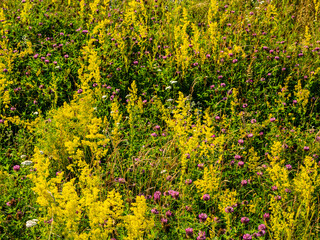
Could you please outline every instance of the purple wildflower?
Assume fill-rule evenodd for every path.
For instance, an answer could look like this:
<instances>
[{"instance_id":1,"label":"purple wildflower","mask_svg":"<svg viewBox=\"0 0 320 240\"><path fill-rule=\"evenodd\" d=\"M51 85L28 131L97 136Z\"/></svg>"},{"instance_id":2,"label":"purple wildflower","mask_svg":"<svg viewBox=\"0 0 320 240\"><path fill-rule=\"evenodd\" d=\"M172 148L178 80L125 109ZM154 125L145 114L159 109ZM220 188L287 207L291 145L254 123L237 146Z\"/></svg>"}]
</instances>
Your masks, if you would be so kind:
<instances>
[{"instance_id":1,"label":"purple wildflower","mask_svg":"<svg viewBox=\"0 0 320 240\"><path fill-rule=\"evenodd\" d=\"M227 213L231 213L235 211L234 210L233 207L229 206L225 208L225 212Z\"/></svg>"},{"instance_id":2,"label":"purple wildflower","mask_svg":"<svg viewBox=\"0 0 320 240\"><path fill-rule=\"evenodd\" d=\"M192 180L190 179L188 179L184 182L188 185L190 185L192 182Z\"/></svg>"},{"instance_id":3,"label":"purple wildflower","mask_svg":"<svg viewBox=\"0 0 320 240\"><path fill-rule=\"evenodd\" d=\"M154 208L150 211L154 214L159 214L159 211L156 209Z\"/></svg>"},{"instance_id":4,"label":"purple wildflower","mask_svg":"<svg viewBox=\"0 0 320 240\"><path fill-rule=\"evenodd\" d=\"M192 237L193 235L193 229L192 228L188 228L186 229L185 229L187 237Z\"/></svg>"},{"instance_id":5,"label":"purple wildflower","mask_svg":"<svg viewBox=\"0 0 320 240\"><path fill-rule=\"evenodd\" d=\"M261 230L266 230L266 225L264 224L260 224L258 227L258 228L261 232Z\"/></svg>"},{"instance_id":6,"label":"purple wildflower","mask_svg":"<svg viewBox=\"0 0 320 240\"><path fill-rule=\"evenodd\" d=\"M287 170L291 170L292 168L293 167L289 164L288 164L285 166Z\"/></svg>"},{"instance_id":7,"label":"purple wildflower","mask_svg":"<svg viewBox=\"0 0 320 240\"><path fill-rule=\"evenodd\" d=\"M247 217L242 217L241 219L241 223L247 224L248 222L249 224L250 219Z\"/></svg>"},{"instance_id":8,"label":"purple wildflower","mask_svg":"<svg viewBox=\"0 0 320 240\"><path fill-rule=\"evenodd\" d=\"M205 222L208 216L204 213L202 213L198 215L199 221L201 222Z\"/></svg>"},{"instance_id":9,"label":"purple wildflower","mask_svg":"<svg viewBox=\"0 0 320 240\"><path fill-rule=\"evenodd\" d=\"M161 192L160 191L156 191L154 194L154 200L156 201L160 200Z\"/></svg>"},{"instance_id":10,"label":"purple wildflower","mask_svg":"<svg viewBox=\"0 0 320 240\"><path fill-rule=\"evenodd\" d=\"M242 186L246 186L248 183L248 181L246 180L242 180L241 183Z\"/></svg>"},{"instance_id":11,"label":"purple wildflower","mask_svg":"<svg viewBox=\"0 0 320 240\"><path fill-rule=\"evenodd\" d=\"M275 200L279 201L280 200L283 198L279 195L277 195L276 197L275 195Z\"/></svg>"},{"instance_id":12,"label":"purple wildflower","mask_svg":"<svg viewBox=\"0 0 320 240\"><path fill-rule=\"evenodd\" d=\"M204 164L202 163L201 163L196 166L200 169L203 169L204 168Z\"/></svg>"},{"instance_id":13,"label":"purple wildflower","mask_svg":"<svg viewBox=\"0 0 320 240\"><path fill-rule=\"evenodd\" d=\"M177 199L179 196L179 192L178 191L170 190L168 191L169 195L170 195L175 199Z\"/></svg>"},{"instance_id":14,"label":"purple wildflower","mask_svg":"<svg viewBox=\"0 0 320 240\"><path fill-rule=\"evenodd\" d=\"M269 213L265 213L263 216L263 217L266 221L270 219L270 214Z\"/></svg>"},{"instance_id":15,"label":"purple wildflower","mask_svg":"<svg viewBox=\"0 0 320 240\"><path fill-rule=\"evenodd\" d=\"M251 240L252 238L253 237L249 234L244 234L243 237L244 240Z\"/></svg>"},{"instance_id":16,"label":"purple wildflower","mask_svg":"<svg viewBox=\"0 0 320 240\"><path fill-rule=\"evenodd\" d=\"M168 223L168 219L164 218L162 218L161 221L163 224L167 224Z\"/></svg>"},{"instance_id":17,"label":"purple wildflower","mask_svg":"<svg viewBox=\"0 0 320 240\"><path fill-rule=\"evenodd\" d=\"M20 166L19 165L15 165L13 168L14 171L19 171L20 170Z\"/></svg>"},{"instance_id":18,"label":"purple wildflower","mask_svg":"<svg viewBox=\"0 0 320 240\"><path fill-rule=\"evenodd\" d=\"M205 240L206 239L206 235L204 231L200 231L198 236L197 239L198 240Z\"/></svg>"},{"instance_id":19,"label":"purple wildflower","mask_svg":"<svg viewBox=\"0 0 320 240\"><path fill-rule=\"evenodd\" d=\"M210 199L210 195L209 194L205 194L203 197L204 202L205 201L208 201Z\"/></svg>"},{"instance_id":20,"label":"purple wildflower","mask_svg":"<svg viewBox=\"0 0 320 240\"><path fill-rule=\"evenodd\" d=\"M168 210L165 215L168 217L171 217L173 215L171 211L169 210Z\"/></svg>"},{"instance_id":21,"label":"purple wildflower","mask_svg":"<svg viewBox=\"0 0 320 240\"><path fill-rule=\"evenodd\" d=\"M251 122L253 124L257 122L256 119L252 119Z\"/></svg>"},{"instance_id":22,"label":"purple wildflower","mask_svg":"<svg viewBox=\"0 0 320 240\"><path fill-rule=\"evenodd\" d=\"M243 167L244 166L244 162L243 161L239 161L238 164L239 167Z\"/></svg>"}]
</instances>

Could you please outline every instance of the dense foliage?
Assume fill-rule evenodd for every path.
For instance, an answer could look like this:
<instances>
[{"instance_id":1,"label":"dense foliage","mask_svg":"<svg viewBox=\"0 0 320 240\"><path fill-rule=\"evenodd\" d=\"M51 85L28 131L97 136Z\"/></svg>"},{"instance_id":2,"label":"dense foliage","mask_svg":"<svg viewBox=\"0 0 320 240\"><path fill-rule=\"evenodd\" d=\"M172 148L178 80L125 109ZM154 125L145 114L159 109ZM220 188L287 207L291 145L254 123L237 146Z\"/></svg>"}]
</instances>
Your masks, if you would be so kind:
<instances>
[{"instance_id":1,"label":"dense foliage","mask_svg":"<svg viewBox=\"0 0 320 240\"><path fill-rule=\"evenodd\" d=\"M319 0L288 1L204 0L167 1L161 0L2 0L0 7L0 239L246 239L319 239L320 181L319 177L320 121L319 89L320 85L320 49Z\"/></svg>"}]
</instances>

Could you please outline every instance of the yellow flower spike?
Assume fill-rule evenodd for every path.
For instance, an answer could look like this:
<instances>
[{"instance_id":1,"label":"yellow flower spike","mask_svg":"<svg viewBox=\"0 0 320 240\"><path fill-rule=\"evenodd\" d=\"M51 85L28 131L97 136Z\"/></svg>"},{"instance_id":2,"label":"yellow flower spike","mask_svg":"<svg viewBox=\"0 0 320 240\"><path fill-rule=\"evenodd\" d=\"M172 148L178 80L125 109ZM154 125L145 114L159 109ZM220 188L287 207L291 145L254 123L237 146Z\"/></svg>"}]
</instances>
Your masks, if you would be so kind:
<instances>
[{"instance_id":1,"label":"yellow flower spike","mask_svg":"<svg viewBox=\"0 0 320 240\"><path fill-rule=\"evenodd\" d=\"M221 174L217 167L215 167L212 165L210 165L209 168L205 167L203 177L203 179L196 180L194 183L196 186L199 193L203 194L207 194L211 195L211 196L217 192L220 186L221 176Z\"/></svg>"},{"instance_id":2,"label":"yellow flower spike","mask_svg":"<svg viewBox=\"0 0 320 240\"><path fill-rule=\"evenodd\" d=\"M298 84L295 87L296 92L294 92L294 95L297 97L299 105L299 112L301 113L305 113L307 109L306 106L308 104L310 91L306 89L303 89L301 85L301 80L298 80Z\"/></svg>"},{"instance_id":3,"label":"yellow flower spike","mask_svg":"<svg viewBox=\"0 0 320 240\"><path fill-rule=\"evenodd\" d=\"M237 193L236 190L231 190L227 189L223 191L218 195L219 203L219 208L220 212L224 215L227 225L228 228L232 227L231 226L231 214L226 212L225 210L227 207L231 207L233 204L237 203L237 199L236 197Z\"/></svg>"},{"instance_id":4,"label":"yellow flower spike","mask_svg":"<svg viewBox=\"0 0 320 240\"><path fill-rule=\"evenodd\" d=\"M278 163L273 163L271 167L267 168L267 170L266 170L270 177L275 187L276 185L280 192L284 197L288 194L286 194L286 189L290 189L290 182L288 172L285 168Z\"/></svg>"},{"instance_id":5,"label":"yellow flower spike","mask_svg":"<svg viewBox=\"0 0 320 240\"><path fill-rule=\"evenodd\" d=\"M23 8L21 12L20 17L22 23L27 23L28 21L28 19L29 13L32 7L32 3L30 1L26 1L23 5Z\"/></svg>"},{"instance_id":6,"label":"yellow flower spike","mask_svg":"<svg viewBox=\"0 0 320 240\"><path fill-rule=\"evenodd\" d=\"M318 166L316 162L310 156L306 156L304 160L304 165L300 166L300 170L299 172L294 179L293 182L294 187L295 191L299 194L300 200L305 202L306 206L309 206L313 199L312 198L313 193L314 195L315 189L318 185L319 186L318 176L318 172L317 170Z\"/></svg>"},{"instance_id":7,"label":"yellow flower spike","mask_svg":"<svg viewBox=\"0 0 320 240\"><path fill-rule=\"evenodd\" d=\"M137 239L142 239L145 233L149 233L149 232L153 227L154 223L153 219L148 219L146 216L147 207L146 200L144 196L137 196L136 201L136 203L133 203L132 206L131 210L133 213L133 215L128 215L124 217L125 227L128 231L127 235L126 240Z\"/></svg>"},{"instance_id":8,"label":"yellow flower spike","mask_svg":"<svg viewBox=\"0 0 320 240\"><path fill-rule=\"evenodd\" d=\"M251 172L255 172L257 170L258 164L260 162L258 162L260 158L258 157L258 153L256 152L255 151L253 147L249 149L249 156L248 163L248 167Z\"/></svg>"}]
</instances>

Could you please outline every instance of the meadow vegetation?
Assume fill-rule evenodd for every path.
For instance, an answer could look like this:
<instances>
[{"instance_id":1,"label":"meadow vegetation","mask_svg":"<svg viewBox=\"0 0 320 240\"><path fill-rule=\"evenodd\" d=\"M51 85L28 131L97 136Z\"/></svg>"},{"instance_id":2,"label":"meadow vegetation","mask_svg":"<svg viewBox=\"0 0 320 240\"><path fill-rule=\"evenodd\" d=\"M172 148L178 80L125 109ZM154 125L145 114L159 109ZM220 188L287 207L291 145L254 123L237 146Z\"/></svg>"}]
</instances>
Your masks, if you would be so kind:
<instances>
[{"instance_id":1,"label":"meadow vegetation","mask_svg":"<svg viewBox=\"0 0 320 240\"><path fill-rule=\"evenodd\" d=\"M0 6L0 239L110 239L114 240L155 239L195 239L199 240L238 239L319 239L320 181L319 177L320 155L320 49L319 0L251 0L170 0L2 0Z\"/></svg>"}]
</instances>

